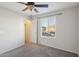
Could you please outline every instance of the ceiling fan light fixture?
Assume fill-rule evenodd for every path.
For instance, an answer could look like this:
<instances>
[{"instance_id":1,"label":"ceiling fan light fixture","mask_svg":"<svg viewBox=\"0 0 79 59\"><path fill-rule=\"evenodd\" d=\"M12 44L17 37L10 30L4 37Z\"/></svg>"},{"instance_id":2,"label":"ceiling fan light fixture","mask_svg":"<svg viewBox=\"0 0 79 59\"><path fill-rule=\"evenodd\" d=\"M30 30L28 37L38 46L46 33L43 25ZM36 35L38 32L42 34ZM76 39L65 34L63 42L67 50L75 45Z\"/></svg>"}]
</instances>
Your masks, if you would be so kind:
<instances>
[{"instance_id":1,"label":"ceiling fan light fixture","mask_svg":"<svg viewBox=\"0 0 79 59\"><path fill-rule=\"evenodd\" d=\"M28 3L22 2L18 2L27 6L28 7L22 10L24 11L28 9L31 11L34 10L37 14L38 10L34 7L40 7L47 8L48 6L48 4L36 4L33 2L26 2Z\"/></svg>"},{"instance_id":2,"label":"ceiling fan light fixture","mask_svg":"<svg viewBox=\"0 0 79 59\"><path fill-rule=\"evenodd\" d=\"M32 11L32 9L35 7L32 5L28 5L28 9Z\"/></svg>"}]
</instances>

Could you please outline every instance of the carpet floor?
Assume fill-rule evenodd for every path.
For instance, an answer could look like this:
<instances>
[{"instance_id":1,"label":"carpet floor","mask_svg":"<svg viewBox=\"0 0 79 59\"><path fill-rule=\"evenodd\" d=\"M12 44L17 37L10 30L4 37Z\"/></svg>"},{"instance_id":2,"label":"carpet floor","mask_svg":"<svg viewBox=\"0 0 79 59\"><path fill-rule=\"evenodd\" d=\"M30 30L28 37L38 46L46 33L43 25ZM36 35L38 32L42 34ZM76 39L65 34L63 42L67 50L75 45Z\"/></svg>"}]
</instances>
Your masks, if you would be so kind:
<instances>
[{"instance_id":1,"label":"carpet floor","mask_svg":"<svg viewBox=\"0 0 79 59\"><path fill-rule=\"evenodd\" d=\"M34 44L29 44L31 45L27 47L23 46L20 47L7 52L0 55L0 57L77 57L77 54L76 54L69 52L61 50L58 49L45 46Z\"/></svg>"}]
</instances>

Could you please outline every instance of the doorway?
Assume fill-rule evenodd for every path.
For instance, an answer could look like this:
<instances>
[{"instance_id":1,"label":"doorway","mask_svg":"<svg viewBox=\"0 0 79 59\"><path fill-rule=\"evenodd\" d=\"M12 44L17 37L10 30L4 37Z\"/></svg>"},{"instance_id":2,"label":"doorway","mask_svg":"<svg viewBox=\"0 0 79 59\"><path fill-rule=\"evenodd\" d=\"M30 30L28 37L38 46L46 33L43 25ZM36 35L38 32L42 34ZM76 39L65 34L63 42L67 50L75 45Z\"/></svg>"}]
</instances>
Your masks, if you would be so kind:
<instances>
[{"instance_id":1,"label":"doorway","mask_svg":"<svg viewBox=\"0 0 79 59\"><path fill-rule=\"evenodd\" d=\"M31 42L31 26L32 24L30 20L25 20L24 24L25 32L25 46L29 46Z\"/></svg>"}]
</instances>

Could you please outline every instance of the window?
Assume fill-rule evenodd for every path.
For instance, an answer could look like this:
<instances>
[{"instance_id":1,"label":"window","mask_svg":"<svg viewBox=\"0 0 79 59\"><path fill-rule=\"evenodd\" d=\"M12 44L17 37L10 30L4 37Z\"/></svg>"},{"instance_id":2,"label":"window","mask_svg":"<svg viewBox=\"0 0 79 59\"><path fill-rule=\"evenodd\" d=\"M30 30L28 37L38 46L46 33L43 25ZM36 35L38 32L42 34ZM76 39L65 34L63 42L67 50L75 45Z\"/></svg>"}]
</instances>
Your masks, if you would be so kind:
<instances>
[{"instance_id":1,"label":"window","mask_svg":"<svg viewBox=\"0 0 79 59\"><path fill-rule=\"evenodd\" d=\"M40 19L41 23L40 22L41 28L41 36L54 37L55 37L56 31L56 17L54 16L48 16L50 17L45 17Z\"/></svg>"}]
</instances>

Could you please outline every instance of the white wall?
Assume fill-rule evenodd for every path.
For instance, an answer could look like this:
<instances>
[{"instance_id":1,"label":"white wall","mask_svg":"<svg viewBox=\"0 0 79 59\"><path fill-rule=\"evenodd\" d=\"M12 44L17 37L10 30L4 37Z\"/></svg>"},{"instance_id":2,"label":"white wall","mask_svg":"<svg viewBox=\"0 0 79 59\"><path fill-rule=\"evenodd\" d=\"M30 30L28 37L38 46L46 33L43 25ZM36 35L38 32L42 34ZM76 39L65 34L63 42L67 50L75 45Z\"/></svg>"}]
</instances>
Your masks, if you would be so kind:
<instances>
[{"instance_id":1,"label":"white wall","mask_svg":"<svg viewBox=\"0 0 79 59\"><path fill-rule=\"evenodd\" d=\"M32 23L32 28L31 32L32 36L31 34L32 38L32 42L35 43L36 43L37 39L37 20L34 20L33 18Z\"/></svg>"},{"instance_id":2,"label":"white wall","mask_svg":"<svg viewBox=\"0 0 79 59\"><path fill-rule=\"evenodd\" d=\"M72 9L64 10L63 15L59 16L57 16L57 30L56 34L57 36L55 42L56 42L55 47L68 51L72 52L77 53L77 11L76 13L77 9L75 8L70 8Z\"/></svg>"},{"instance_id":3,"label":"white wall","mask_svg":"<svg viewBox=\"0 0 79 59\"><path fill-rule=\"evenodd\" d=\"M0 54L10 50L18 47L23 45L24 43L24 38L23 33L24 29L23 26L24 28L23 23L23 16L21 16L21 15L9 10L4 8L0 8Z\"/></svg>"},{"instance_id":4,"label":"white wall","mask_svg":"<svg viewBox=\"0 0 79 59\"><path fill-rule=\"evenodd\" d=\"M79 6L77 12L78 10L78 46L77 44L78 48L78 56L79 54Z\"/></svg>"},{"instance_id":5,"label":"white wall","mask_svg":"<svg viewBox=\"0 0 79 59\"><path fill-rule=\"evenodd\" d=\"M77 41L77 8L75 7L71 8L69 8L62 11L64 13L61 15L57 16L56 23L56 39L46 39L42 38L44 39L40 38L41 41L39 43L50 46L56 48L61 49L67 51L74 52L72 53L77 53L77 43L76 45ZM34 18L33 24L34 26L33 27L37 25L35 25L36 23L35 22L37 21L34 21L38 19L35 19ZM38 35L35 33L37 28L33 28L33 29L34 34ZM32 36L35 37L35 35ZM60 12L59 10L58 12ZM34 17L36 18L36 16ZM41 16L42 16L42 15L41 14ZM35 30L35 31L34 32L34 30ZM36 40L37 40L37 39L36 38Z\"/></svg>"}]
</instances>

